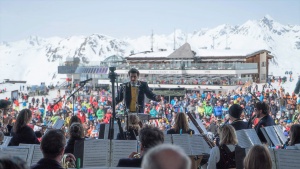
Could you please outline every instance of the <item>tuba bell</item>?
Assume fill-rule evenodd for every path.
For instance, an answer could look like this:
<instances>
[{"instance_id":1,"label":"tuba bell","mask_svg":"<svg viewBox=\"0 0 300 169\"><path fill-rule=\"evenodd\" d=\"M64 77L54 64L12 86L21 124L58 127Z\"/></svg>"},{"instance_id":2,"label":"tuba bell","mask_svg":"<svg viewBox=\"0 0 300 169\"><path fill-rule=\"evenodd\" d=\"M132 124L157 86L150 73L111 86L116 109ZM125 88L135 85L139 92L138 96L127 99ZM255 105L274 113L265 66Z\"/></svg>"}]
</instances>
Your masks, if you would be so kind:
<instances>
[{"instance_id":1,"label":"tuba bell","mask_svg":"<svg viewBox=\"0 0 300 169\"><path fill-rule=\"evenodd\" d=\"M76 168L75 162L72 160L67 160L67 158L69 158L68 154L65 154L62 159L61 162L64 169L72 168Z\"/></svg>"}]
</instances>

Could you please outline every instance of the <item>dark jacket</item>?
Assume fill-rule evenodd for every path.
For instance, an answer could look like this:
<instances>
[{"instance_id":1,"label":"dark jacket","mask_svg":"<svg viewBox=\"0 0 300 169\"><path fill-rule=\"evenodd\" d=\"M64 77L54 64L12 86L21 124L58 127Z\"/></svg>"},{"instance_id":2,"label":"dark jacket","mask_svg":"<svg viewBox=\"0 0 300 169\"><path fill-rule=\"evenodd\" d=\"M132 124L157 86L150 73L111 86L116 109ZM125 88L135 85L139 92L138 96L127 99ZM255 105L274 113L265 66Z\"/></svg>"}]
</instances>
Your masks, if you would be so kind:
<instances>
[{"instance_id":1,"label":"dark jacket","mask_svg":"<svg viewBox=\"0 0 300 169\"><path fill-rule=\"evenodd\" d=\"M70 138L67 143L65 150L65 153L69 153L74 154L74 151L75 141L79 140L83 140L84 142L85 138Z\"/></svg>"},{"instance_id":2,"label":"dark jacket","mask_svg":"<svg viewBox=\"0 0 300 169\"><path fill-rule=\"evenodd\" d=\"M123 134L125 136L121 137L121 133L118 133L117 136L117 140L137 140L138 134L138 130L134 129L131 129L131 127L128 131L124 131Z\"/></svg>"},{"instance_id":3,"label":"dark jacket","mask_svg":"<svg viewBox=\"0 0 300 169\"><path fill-rule=\"evenodd\" d=\"M269 115L267 115L263 117L258 123L255 127L254 129L255 129L257 133L259 138L260 138L260 140L262 143L266 143L267 141L263 134L261 130L261 128L269 126L271 126L275 125L274 119L271 119L273 118Z\"/></svg>"},{"instance_id":4,"label":"dark jacket","mask_svg":"<svg viewBox=\"0 0 300 169\"><path fill-rule=\"evenodd\" d=\"M37 138L34 132L30 127L26 125L27 126L22 127L18 133L16 133L12 132L12 136L13 136L8 146L19 146L20 143L27 144L40 144L40 143Z\"/></svg>"},{"instance_id":5,"label":"dark jacket","mask_svg":"<svg viewBox=\"0 0 300 169\"><path fill-rule=\"evenodd\" d=\"M279 110L277 106L275 104L271 105L273 104L270 105L270 110L273 116L274 115L276 118L276 114L277 114Z\"/></svg>"},{"instance_id":6,"label":"dark jacket","mask_svg":"<svg viewBox=\"0 0 300 169\"><path fill-rule=\"evenodd\" d=\"M180 131L175 131L175 129L171 129L167 131L167 134L180 134ZM195 133L194 130L190 129L186 132L182 131L182 134L190 134L191 131L193 135Z\"/></svg>"},{"instance_id":7,"label":"dark jacket","mask_svg":"<svg viewBox=\"0 0 300 169\"><path fill-rule=\"evenodd\" d=\"M123 158L125 159L120 159L118 163L117 167L132 167L141 168L142 160L142 158Z\"/></svg>"},{"instance_id":8,"label":"dark jacket","mask_svg":"<svg viewBox=\"0 0 300 169\"><path fill-rule=\"evenodd\" d=\"M31 169L63 169L63 168L60 163L59 164L56 160L45 158L43 158L37 162L38 163L32 166L31 165Z\"/></svg>"},{"instance_id":9,"label":"dark jacket","mask_svg":"<svg viewBox=\"0 0 300 169\"><path fill-rule=\"evenodd\" d=\"M240 119L235 121L234 120L231 124L235 129L236 131L244 129L248 129L248 122L245 122Z\"/></svg>"},{"instance_id":10,"label":"dark jacket","mask_svg":"<svg viewBox=\"0 0 300 169\"><path fill-rule=\"evenodd\" d=\"M139 108L138 112L140 113L144 113L144 105L145 95L150 99L155 101L156 100L156 96L150 89L147 83L146 82L138 81L138 91L139 89L138 96L138 104ZM130 108L131 94L131 86L130 82L126 82L128 83L123 83L120 87L116 99L115 97L116 103L116 104L121 103L119 102L123 101L124 93L125 91L125 105L128 110Z\"/></svg>"}]
</instances>

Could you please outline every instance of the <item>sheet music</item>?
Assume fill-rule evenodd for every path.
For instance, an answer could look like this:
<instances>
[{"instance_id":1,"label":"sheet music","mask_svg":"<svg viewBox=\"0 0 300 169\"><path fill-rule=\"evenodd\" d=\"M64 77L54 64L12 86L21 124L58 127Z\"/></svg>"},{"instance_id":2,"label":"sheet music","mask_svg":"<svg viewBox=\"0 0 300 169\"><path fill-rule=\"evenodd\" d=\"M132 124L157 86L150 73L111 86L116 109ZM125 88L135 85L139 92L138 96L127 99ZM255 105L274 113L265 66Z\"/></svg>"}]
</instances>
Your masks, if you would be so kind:
<instances>
[{"instance_id":1,"label":"sheet music","mask_svg":"<svg viewBox=\"0 0 300 169\"><path fill-rule=\"evenodd\" d=\"M211 149L208 144L205 140L203 136L200 136L203 138L201 139L204 147L204 152L208 154L210 154Z\"/></svg>"},{"instance_id":2,"label":"sheet music","mask_svg":"<svg viewBox=\"0 0 300 169\"><path fill-rule=\"evenodd\" d=\"M187 155L191 155L192 154L191 152L190 143L189 145L190 140L189 142L189 137L191 137L190 135L186 134L181 135L179 134L173 134L172 136L173 140L173 144L176 145L180 146L182 149L183 147L183 149Z\"/></svg>"},{"instance_id":3,"label":"sheet music","mask_svg":"<svg viewBox=\"0 0 300 169\"><path fill-rule=\"evenodd\" d=\"M281 143L278 136L277 135L275 130L273 126L267 126L269 127L264 127L264 128L272 142L274 146L281 145Z\"/></svg>"},{"instance_id":4,"label":"sheet music","mask_svg":"<svg viewBox=\"0 0 300 169\"><path fill-rule=\"evenodd\" d=\"M64 120L60 119L58 119L54 125L51 127L54 129L61 129L62 128L64 124Z\"/></svg>"},{"instance_id":5,"label":"sheet music","mask_svg":"<svg viewBox=\"0 0 300 169\"><path fill-rule=\"evenodd\" d=\"M95 139L91 140L85 140L84 143L84 152L83 163L83 167L102 166L109 166L109 160L110 156L109 152L110 150L109 140Z\"/></svg>"},{"instance_id":6,"label":"sheet music","mask_svg":"<svg viewBox=\"0 0 300 169\"><path fill-rule=\"evenodd\" d=\"M136 140L114 140L112 141L111 160L111 166L117 166L118 163L121 158L128 158L129 155L133 152L137 152L137 150L138 144Z\"/></svg>"},{"instance_id":7,"label":"sheet music","mask_svg":"<svg viewBox=\"0 0 300 169\"><path fill-rule=\"evenodd\" d=\"M210 149L208 145L204 139L201 135L192 135L192 137L189 137L191 149L191 155L201 155L206 153L208 154L210 153Z\"/></svg>"},{"instance_id":8,"label":"sheet music","mask_svg":"<svg viewBox=\"0 0 300 169\"><path fill-rule=\"evenodd\" d=\"M272 169L277 169L275 155L274 149L270 148L269 147L269 151L272 163Z\"/></svg>"},{"instance_id":9,"label":"sheet music","mask_svg":"<svg viewBox=\"0 0 300 169\"><path fill-rule=\"evenodd\" d=\"M253 146L253 145L246 133L245 130L239 130L237 131L236 132L236 133L238 141L238 145L243 148L247 148Z\"/></svg>"},{"instance_id":10,"label":"sheet music","mask_svg":"<svg viewBox=\"0 0 300 169\"><path fill-rule=\"evenodd\" d=\"M172 137L172 135L170 134L164 134L164 143L167 144L173 144Z\"/></svg>"},{"instance_id":11,"label":"sheet music","mask_svg":"<svg viewBox=\"0 0 300 169\"><path fill-rule=\"evenodd\" d=\"M29 148L16 146L12 146L14 147L5 147L0 150L0 158L10 156L16 156L27 162L28 160Z\"/></svg>"},{"instance_id":12,"label":"sheet music","mask_svg":"<svg viewBox=\"0 0 300 169\"><path fill-rule=\"evenodd\" d=\"M190 121L189 124L189 128L195 131L195 134L200 134L198 130L194 124Z\"/></svg>"},{"instance_id":13,"label":"sheet music","mask_svg":"<svg viewBox=\"0 0 300 169\"><path fill-rule=\"evenodd\" d=\"M13 137L4 136L3 143L4 144L0 145L0 149L2 147L7 147L9 143L12 138Z\"/></svg>"},{"instance_id":14,"label":"sheet music","mask_svg":"<svg viewBox=\"0 0 300 169\"><path fill-rule=\"evenodd\" d=\"M300 151L298 150L292 150L280 149L276 149L278 150L273 150L275 151L275 155L276 161L277 169L299 169L299 163Z\"/></svg>"},{"instance_id":15,"label":"sheet music","mask_svg":"<svg viewBox=\"0 0 300 169\"><path fill-rule=\"evenodd\" d=\"M37 162L43 158L43 155L41 150L40 149L40 145L34 145L33 153L31 163L31 165L37 164Z\"/></svg>"},{"instance_id":16,"label":"sheet music","mask_svg":"<svg viewBox=\"0 0 300 169\"><path fill-rule=\"evenodd\" d=\"M283 134L283 130L282 130L281 126L277 125L275 126L273 126L278 136L281 141L282 145L283 143L284 145L287 140L287 137Z\"/></svg>"},{"instance_id":17,"label":"sheet music","mask_svg":"<svg viewBox=\"0 0 300 169\"><path fill-rule=\"evenodd\" d=\"M28 155L26 163L30 166L33 164L31 163L34 149L34 144L21 144L23 143L19 144L19 148L24 148L24 147L29 149L28 154Z\"/></svg>"},{"instance_id":18,"label":"sheet music","mask_svg":"<svg viewBox=\"0 0 300 169\"><path fill-rule=\"evenodd\" d=\"M252 144L253 145L260 145L262 144L255 130L253 129L244 129L245 132Z\"/></svg>"},{"instance_id":19,"label":"sheet music","mask_svg":"<svg viewBox=\"0 0 300 169\"><path fill-rule=\"evenodd\" d=\"M204 134L207 134L207 131L204 125L203 124L202 120L198 119L196 119L197 122L202 130L203 130Z\"/></svg>"}]
</instances>

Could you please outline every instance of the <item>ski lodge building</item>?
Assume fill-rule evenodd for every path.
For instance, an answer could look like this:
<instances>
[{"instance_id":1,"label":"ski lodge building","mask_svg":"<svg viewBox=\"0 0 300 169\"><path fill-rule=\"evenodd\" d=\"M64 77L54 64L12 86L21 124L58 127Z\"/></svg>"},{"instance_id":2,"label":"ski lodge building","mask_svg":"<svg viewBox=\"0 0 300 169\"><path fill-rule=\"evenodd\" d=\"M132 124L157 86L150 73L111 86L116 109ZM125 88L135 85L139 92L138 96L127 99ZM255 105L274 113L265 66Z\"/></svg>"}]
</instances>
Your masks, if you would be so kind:
<instances>
[{"instance_id":1,"label":"ski lodge building","mask_svg":"<svg viewBox=\"0 0 300 169\"><path fill-rule=\"evenodd\" d=\"M273 58L269 51L265 50L248 51L236 50L199 49L196 51L192 50L190 44L186 43L179 48L173 51L169 51L162 49L156 52L151 51L147 51L123 57L114 55L107 58L101 62L95 62L84 65L79 63L75 64L72 60L67 60L58 67L58 74L66 74L68 78L78 82L90 78L94 78L92 83L96 86L107 84L111 84L108 78L109 71L108 67L112 66L116 66L116 72L119 76L117 80L119 83L128 82L127 72L131 68L137 68L140 72L140 80L148 82L150 88L164 88L168 89L177 88L183 88L193 90L231 90L236 88L249 82L266 83L268 75L269 60Z\"/></svg>"}]
</instances>

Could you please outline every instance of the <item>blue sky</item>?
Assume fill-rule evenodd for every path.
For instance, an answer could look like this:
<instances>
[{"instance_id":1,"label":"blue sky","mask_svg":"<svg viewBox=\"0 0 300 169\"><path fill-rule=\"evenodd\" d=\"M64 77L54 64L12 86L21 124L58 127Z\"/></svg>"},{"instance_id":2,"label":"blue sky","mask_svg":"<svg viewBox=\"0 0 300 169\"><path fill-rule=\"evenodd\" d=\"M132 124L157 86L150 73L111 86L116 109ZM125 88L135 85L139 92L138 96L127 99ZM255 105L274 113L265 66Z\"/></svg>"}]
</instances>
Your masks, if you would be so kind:
<instances>
[{"instance_id":1,"label":"blue sky","mask_svg":"<svg viewBox=\"0 0 300 169\"><path fill-rule=\"evenodd\" d=\"M221 24L240 25L251 19L257 20L268 14L277 21L284 24L300 25L300 0L199 0L46 0L0 0L0 41L14 41L26 38L31 35L35 35L47 38L53 36L66 37L76 35L89 35L95 33L103 34L118 38L123 38L127 37L134 38L144 35L150 35L152 28L155 34L169 34L175 29L181 29L185 32L191 32L203 28L212 28Z\"/></svg>"}]
</instances>

